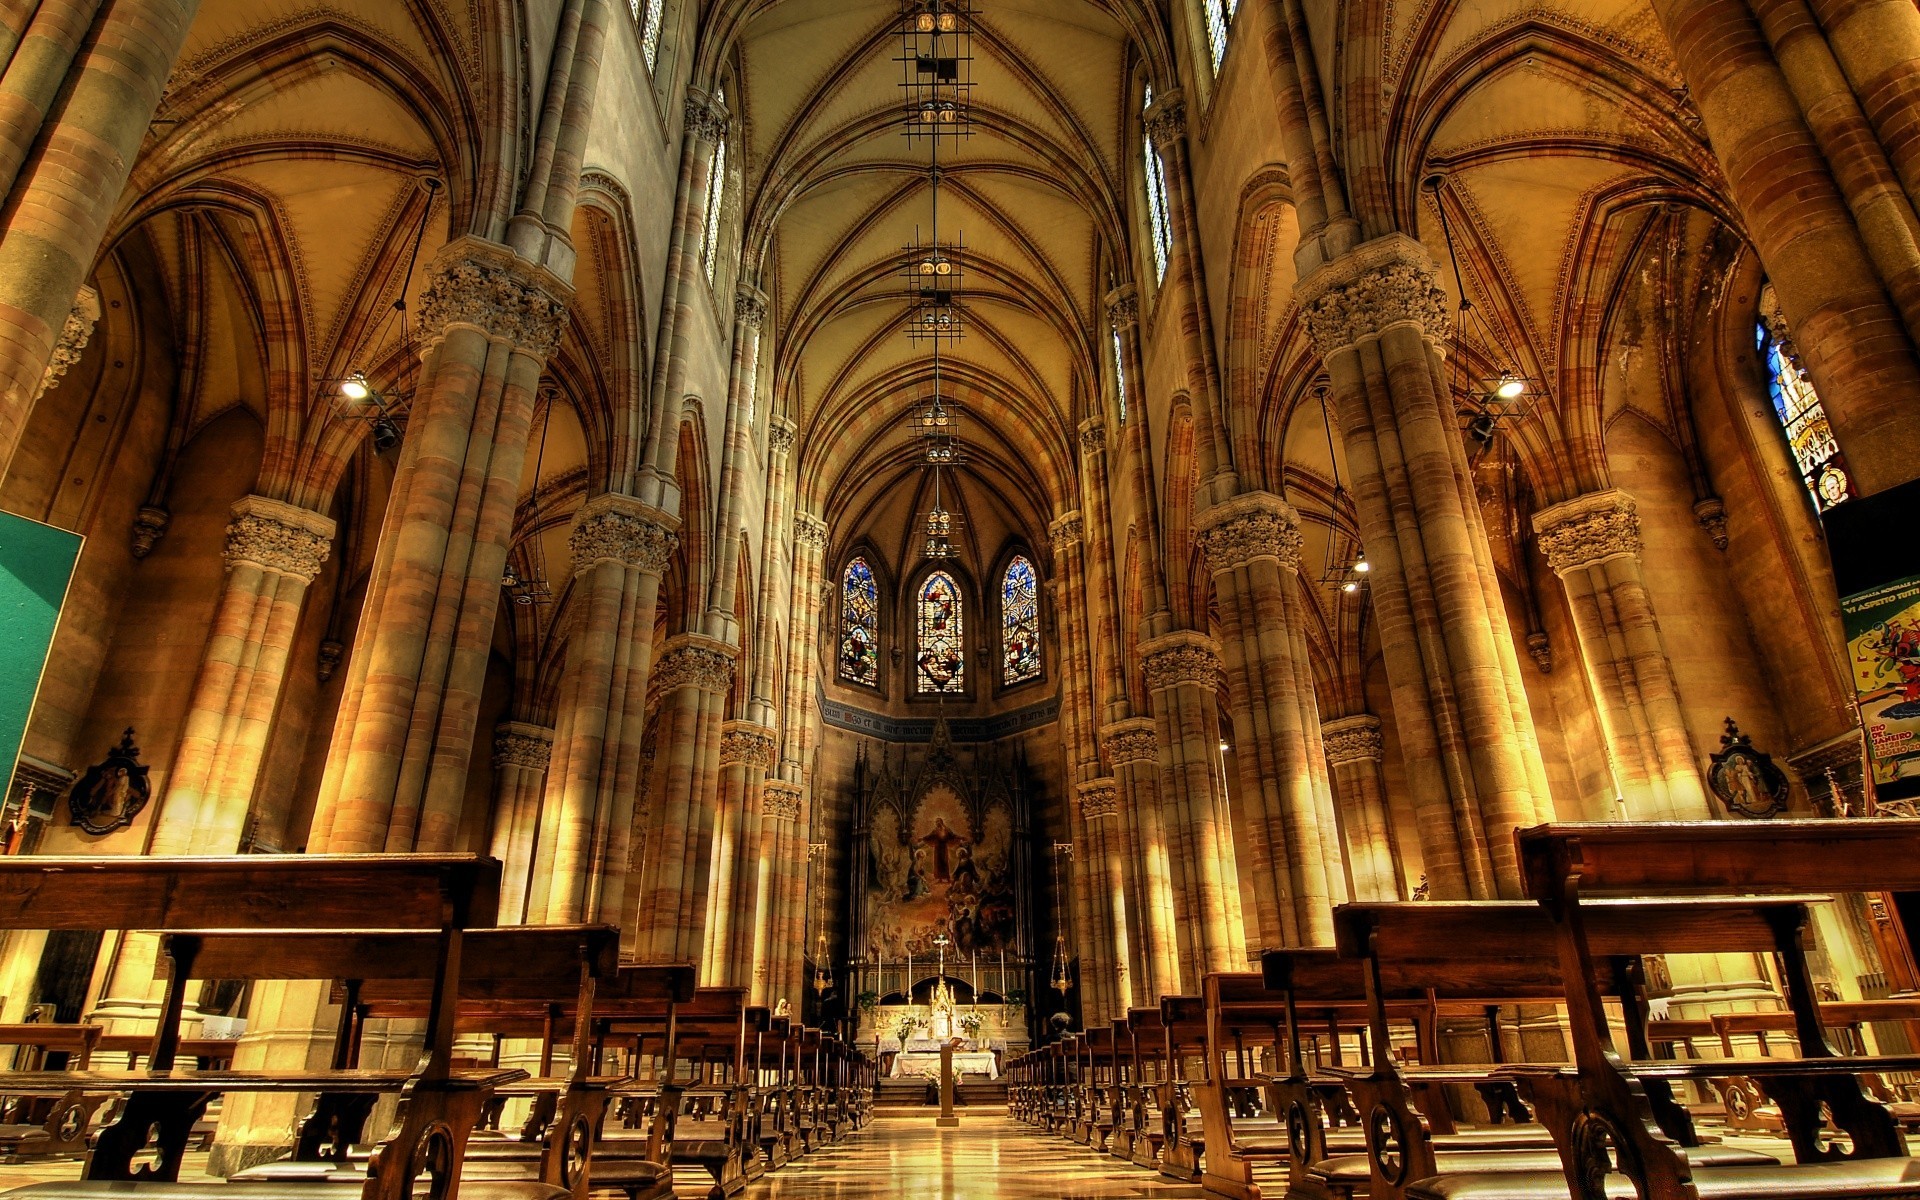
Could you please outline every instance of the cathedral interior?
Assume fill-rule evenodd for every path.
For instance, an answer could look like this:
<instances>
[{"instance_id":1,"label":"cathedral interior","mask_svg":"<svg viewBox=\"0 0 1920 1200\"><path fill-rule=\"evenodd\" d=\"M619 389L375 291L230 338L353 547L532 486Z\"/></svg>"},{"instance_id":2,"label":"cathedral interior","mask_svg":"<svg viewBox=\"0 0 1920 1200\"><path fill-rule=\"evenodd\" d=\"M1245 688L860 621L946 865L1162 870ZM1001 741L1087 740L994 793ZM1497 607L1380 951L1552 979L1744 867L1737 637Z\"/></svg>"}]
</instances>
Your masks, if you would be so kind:
<instances>
[{"instance_id":1,"label":"cathedral interior","mask_svg":"<svg viewBox=\"0 0 1920 1200\"><path fill-rule=\"evenodd\" d=\"M1871 827L1899 844L1919 793L1920 583L1909 522L1920 472L1920 7L1887 0L0 0L0 562L11 620L0 729L19 742L0 822L0 864L326 863L341 855L466 857L498 871L484 927L615 927L619 965L689 964L695 983L836 1041L855 1075L932 1046L921 1012L1026 1095L1035 1052L1257 972L1274 953L1349 950L1345 912L1543 898L1525 831L1588 824L1764 830ZM186 1015L189 1039L237 1035L236 1069L324 1064L340 994L267 974L179 989L178 917L51 918L27 901L0 941L0 1032L34 1021L142 1038ZM1888 1002L1919 988L1898 878L1866 880L1808 911L1809 976L1831 1003ZM1801 988L1790 955L1674 953L1645 968L1659 1013L1766 1012ZM210 1145L216 1174L266 1161L296 1111L279 1093L227 1100ZM375 1005L359 1051L409 1063L419 1031ZM1880 1051L1906 1052L1920 1008L1876 1027Z\"/></svg>"}]
</instances>

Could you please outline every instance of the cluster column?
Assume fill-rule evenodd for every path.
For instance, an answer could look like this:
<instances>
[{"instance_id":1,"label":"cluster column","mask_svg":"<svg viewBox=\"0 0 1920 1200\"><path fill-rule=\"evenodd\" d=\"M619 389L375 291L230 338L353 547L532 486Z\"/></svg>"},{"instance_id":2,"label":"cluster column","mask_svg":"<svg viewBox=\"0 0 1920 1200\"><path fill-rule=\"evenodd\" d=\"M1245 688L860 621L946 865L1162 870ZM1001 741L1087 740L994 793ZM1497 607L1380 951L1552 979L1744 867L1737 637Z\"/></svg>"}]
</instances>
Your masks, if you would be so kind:
<instances>
[{"instance_id":1,"label":"cluster column","mask_svg":"<svg viewBox=\"0 0 1920 1200\"><path fill-rule=\"evenodd\" d=\"M684 633L669 642L654 673L654 686L659 698L656 743L667 759L645 828L645 854L637 910L646 916L636 940L637 957L644 962L705 962L705 930L716 820L722 716L735 665L736 648L712 638ZM714 982L703 968L702 984Z\"/></svg>"},{"instance_id":2,"label":"cluster column","mask_svg":"<svg viewBox=\"0 0 1920 1200\"><path fill-rule=\"evenodd\" d=\"M1634 502L1624 491L1608 490L1584 495L1540 511L1533 518L1537 544L1565 588L1591 690L1595 698L1615 782L1632 818L1644 820L1698 820L1712 817L1690 736L1682 715L1676 681L1643 576L1641 527Z\"/></svg>"},{"instance_id":3,"label":"cluster column","mask_svg":"<svg viewBox=\"0 0 1920 1200\"><path fill-rule=\"evenodd\" d=\"M195 686L175 764L150 850L154 854L232 854L238 850L281 693L305 595L329 554L336 523L322 514L254 494L235 503L226 533L224 588Z\"/></svg>"},{"instance_id":4,"label":"cluster column","mask_svg":"<svg viewBox=\"0 0 1920 1200\"><path fill-rule=\"evenodd\" d=\"M1295 294L1330 378L1369 562L1372 598L1427 869L1437 898L1494 898L1518 895L1518 875L1511 831L1550 814L1551 805L1499 585L1439 355L1449 328L1447 303L1428 253L1414 240L1396 233L1364 244L1301 279Z\"/></svg>"},{"instance_id":5,"label":"cluster column","mask_svg":"<svg viewBox=\"0 0 1920 1200\"><path fill-rule=\"evenodd\" d=\"M762 784L775 761L775 730L752 721L725 722L721 735L718 821L712 849L712 885L707 912L702 977L726 986L751 986L753 928L740 928L736 917L739 906L753 905L747 916L756 916L761 897L762 858L768 838L759 835ZM739 850L751 838L761 845L752 858ZM770 860L765 871L771 875Z\"/></svg>"},{"instance_id":6,"label":"cluster column","mask_svg":"<svg viewBox=\"0 0 1920 1200\"><path fill-rule=\"evenodd\" d=\"M1062 712L1069 781L1077 784L1099 774L1099 760L1095 742L1092 686L1092 656L1087 621L1081 513L1075 511L1061 515L1048 527L1053 553L1053 605L1059 637ZM1112 1004L1113 965L1107 954L1112 940L1099 932L1109 925L1105 896L1093 881L1093 859L1087 827L1079 809L1069 810L1069 831L1074 850L1071 897L1080 958L1079 982L1084 1020L1103 1021Z\"/></svg>"},{"instance_id":7,"label":"cluster column","mask_svg":"<svg viewBox=\"0 0 1920 1200\"><path fill-rule=\"evenodd\" d=\"M570 291L558 278L494 243L466 237L449 244L438 258L420 310L426 362L393 486L314 818L311 848L337 852L424 851L448 848L457 832L538 380L562 330Z\"/></svg>"},{"instance_id":8,"label":"cluster column","mask_svg":"<svg viewBox=\"0 0 1920 1200\"><path fill-rule=\"evenodd\" d=\"M531 923L568 923L618 919L624 909L631 854L634 799L642 785L642 744L652 663L652 637L661 579L678 542L676 518L631 497L608 493L586 502L576 516L569 544L575 573L575 615L562 677L559 715L526 912Z\"/></svg>"},{"instance_id":9,"label":"cluster column","mask_svg":"<svg viewBox=\"0 0 1920 1200\"><path fill-rule=\"evenodd\" d=\"M1206 510L1199 519L1197 539L1213 573L1235 726L1236 758L1241 770L1241 809L1250 817L1245 831L1253 856L1254 896L1262 945L1272 948L1332 944L1331 905L1344 898L1343 880L1333 873L1323 835L1336 827L1325 776L1315 774L1312 749L1321 736L1311 667L1304 657L1304 611L1294 596L1301 538L1298 515L1283 499L1265 492L1249 492Z\"/></svg>"},{"instance_id":10,"label":"cluster column","mask_svg":"<svg viewBox=\"0 0 1920 1200\"><path fill-rule=\"evenodd\" d=\"M756 906L753 983L758 1003L776 1004L784 999L796 1006L800 994L805 932L805 888L806 840L801 822L804 805L804 790L799 784L783 779L768 779L761 792L763 841L762 862L768 862L770 907L765 913Z\"/></svg>"},{"instance_id":11,"label":"cluster column","mask_svg":"<svg viewBox=\"0 0 1920 1200\"><path fill-rule=\"evenodd\" d=\"M537 847L541 811L556 730L524 722L507 722L496 727L492 759L495 772L494 811L489 853L503 863L500 922L507 925L526 922L533 860Z\"/></svg>"},{"instance_id":12,"label":"cluster column","mask_svg":"<svg viewBox=\"0 0 1920 1200\"><path fill-rule=\"evenodd\" d=\"M1107 1013L1112 1017L1123 1017L1133 1004L1130 940L1127 933L1128 884L1118 785L1112 776L1085 781L1077 786L1080 815L1086 831L1086 861L1082 869L1097 900L1093 905L1096 928L1090 931L1110 963L1111 992ZM1087 1027L1095 1025L1095 1018L1086 1019Z\"/></svg>"},{"instance_id":13,"label":"cluster column","mask_svg":"<svg viewBox=\"0 0 1920 1200\"><path fill-rule=\"evenodd\" d=\"M1146 642L1140 648L1146 680L1152 695L1160 762L1160 789L1166 820L1179 938L1177 942L1180 982L1193 988L1204 973L1246 969L1246 947L1229 799L1220 751L1219 693L1223 675L1218 649L1210 637L1192 630L1179 630Z\"/></svg>"},{"instance_id":14,"label":"cluster column","mask_svg":"<svg viewBox=\"0 0 1920 1200\"><path fill-rule=\"evenodd\" d=\"M1133 852L1121 860L1126 875L1128 967L1142 1002L1155 1004L1161 996L1178 993L1180 984L1171 863L1166 823L1162 815L1158 789L1159 753L1155 722L1149 718L1130 718L1104 726L1100 736L1114 777L1124 839Z\"/></svg>"},{"instance_id":15,"label":"cluster column","mask_svg":"<svg viewBox=\"0 0 1920 1200\"><path fill-rule=\"evenodd\" d=\"M1403 879L1382 776L1383 741L1379 719L1364 713L1324 722L1321 727L1325 756L1333 779L1341 816L1340 829L1345 836L1349 891L1358 902L1390 902L1405 899Z\"/></svg>"},{"instance_id":16,"label":"cluster column","mask_svg":"<svg viewBox=\"0 0 1920 1200\"><path fill-rule=\"evenodd\" d=\"M79 298L200 3L195 0L43 0L37 5L12 4L0 36L0 208L7 216L0 238L0 478L4 477L34 402L42 390L57 348L84 307Z\"/></svg>"}]
</instances>

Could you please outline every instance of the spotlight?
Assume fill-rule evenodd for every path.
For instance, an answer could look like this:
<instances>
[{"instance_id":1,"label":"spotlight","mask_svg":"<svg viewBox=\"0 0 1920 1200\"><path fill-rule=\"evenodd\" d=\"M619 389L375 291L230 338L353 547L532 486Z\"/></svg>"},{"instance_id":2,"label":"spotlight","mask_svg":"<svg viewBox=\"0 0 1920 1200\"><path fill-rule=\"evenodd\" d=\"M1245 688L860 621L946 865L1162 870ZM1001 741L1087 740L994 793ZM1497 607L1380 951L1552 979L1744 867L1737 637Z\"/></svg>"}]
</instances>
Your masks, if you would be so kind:
<instances>
[{"instance_id":1,"label":"spotlight","mask_svg":"<svg viewBox=\"0 0 1920 1200\"><path fill-rule=\"evenodd\" d=\"M354 371L342 381L339 387L340 394L350 401L363 402L372 396L372 388L365 374L359 371Z\"/></svg>"},{"instance_id":2,"label":"spotlight","mask_svg":"<svg viewBox=\"0 0 1920 1200\"><path fill-rule=\"evenodd\" d=\"M1352 568L1355 572L1364 574L1370 571L1370 564L1363 554L1355 562Z\"/></svg>"},{"instance_id":3,"label":"spotlight","mask_svg":"<svg viewBox=\"0 0 1920 1200\"><path fill-rule=\"evenodd\" d=\"M371 434L371 441L376 452L385 452L391 450L400 443L402 437L400 429L389 419L382 417L374 422Z\"/></svg>"},{"instance_id":4,"label":"spotlight","mask_svg":"<svg viewBox=\"0 0 1920 1200\"><path fill-rule=\"evenodd\" d=\"M1518 375L1510 371L1501 376L1494 388L1494 396L1503 401L1512 401L1518 399L1527 392L1526 380Z\"/></svg>"},{"instance_id":5,"label":"spotlight","mask_svg":"<svg viewBox=\"0 0 1920 1200\"><path fill-rule=\"evenodd\" d=\"M1342 585L1342 591L1346 593L1352 593L1357 592L1359 588L1359 583L1350 581Z\"/></svg>"}]
</instances>

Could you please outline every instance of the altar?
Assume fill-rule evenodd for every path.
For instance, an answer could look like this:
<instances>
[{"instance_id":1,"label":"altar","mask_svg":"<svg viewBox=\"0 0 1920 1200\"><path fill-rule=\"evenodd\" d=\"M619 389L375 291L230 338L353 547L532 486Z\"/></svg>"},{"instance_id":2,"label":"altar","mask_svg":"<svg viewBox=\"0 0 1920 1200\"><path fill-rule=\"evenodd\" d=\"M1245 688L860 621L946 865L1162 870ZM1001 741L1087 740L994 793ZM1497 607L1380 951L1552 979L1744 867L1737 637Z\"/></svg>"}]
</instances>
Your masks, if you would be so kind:
<instances>
[{"instance_id":1,"label":"altar","mask_svg":"<svg viewBox=\"0 0 1920 1200\"><path fill-rule=\"evenodd\" d=\"M891 1076L896 1078L915 1077L939 1080L942 1060L937 1043L914 1038L894 1058ZM952 1055L955 1080L960 1080L969 1075L983 1075L989 1079L999 1079L997 1056L990 1050L975 1048L969 1041L967 1049L955 1049Z\"/></svg>"}]
</instances>

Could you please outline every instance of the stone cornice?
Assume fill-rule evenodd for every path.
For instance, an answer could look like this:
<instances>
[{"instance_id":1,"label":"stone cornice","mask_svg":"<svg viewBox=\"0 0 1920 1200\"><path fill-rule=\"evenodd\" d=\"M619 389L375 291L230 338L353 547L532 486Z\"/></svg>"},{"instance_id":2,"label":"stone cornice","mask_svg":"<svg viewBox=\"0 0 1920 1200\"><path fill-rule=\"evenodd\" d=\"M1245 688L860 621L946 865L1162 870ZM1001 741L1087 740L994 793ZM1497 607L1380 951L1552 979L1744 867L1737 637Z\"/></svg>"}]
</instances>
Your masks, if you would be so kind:
<instances>
[{"instance_id":1,"label":"stone cornice","mask_svg":"<svg viewBox=\"0 0 1920 1200\"><path fill-rule=\"evenodd\" d=\"M1130 718L1102 728L1100 739L1107 761L1116 770L1124 765L1140 762L1158 762L1157 732L1155 724L1151 718Z\"/></svg>"},{"instance_id":2,"label":"stone cornice","mask_svg":"<svg viewBox=\"0 0 1920 1200\"><path fill-rule=\"evenodd\" d=\"M663 573L678 544L678 517L625 495L607 492L588 501L578 512L569 541L575 573L587 571L606 561L657 574Z\"/></svg>"},{"instance_id":3,"label":"stone cornice","mask_svg":"<svg viewBox=\"0 0 1920 1200\"><path fill-rule=\"evenodd\" d=\"M436 257L419 309L419 324L423 337L430 342L443 336L450 325L468 326L543 360L555 350L566 325L571 289L548 270L522 259L506 246L469 236L448 243Z\"/></svg>"},{"instance_id":4,"label":"stone cornice","mask_svg":"<svg viewBox=\"0 0 1920 1200\"><path fill-rule=\"evenodd\" d=\"M681 634L669 640L652 673L651 689L663 697L686 686L714 693L725 693L732 683L738 648L716 639L696 634Z\"/></svg>"},{"instance_id":5,"label":"stone cornice","mask_svg":"<svg viewBox=\"0 0 1920 1200\"><path fill-rule=\"evenodd\" d=\"M320 513L258 495L241 497L231 508L224 553L228 569L243 564L311 583L328 557L337 523Z\"/></svg>"},{"instance_id":6,"label":"stone cornice","mask_svg":"<svg viewBox=\"0 0 1920 1200\"><path fill-rule=\"evenodd\" d=\"M1298 569L1302 537L1298 513L1284 499L1267 492L1249 492L1219 503L1201 513L1197 521L1196 540L1212 571L1218 573L1242 567L1259 558L1274 558L1285 571Z\"/></svg>"},{"instance_id":7,"label":"stone cornice","mask_svg":"<svg viewBox=\"0 0 1920 1200\"><path fill-rule=\"evenodd\" d=\"M720 757L720 766L739 765L769 769L774 765L776 758L775 734L771 728L755 722L736 720L725 722L722 727Z\"/></svg>"},{"instance_id":8,"label":"stone cornice","mask_svg":"<svg viewBox=\"0 0 1920 1200\"><path fill-rule=\"evenodd\" d=\"M1211 691L1219 688L1223 680L1223 669L1219 650L1213 639L1196 631L1178 630L1142 644L1139 649L1149 689L1155 692L1189 684L1197 685Z\"/></svg>"},{"instance_id":9,"label":"stone cornice","mask_svg":"<svg viewBox=\"0 0 1920 1200\"><path fill-rule=\"evenodd\" d=\"M1116 782L1110 778L1100 778L1080 784L1077 789L1081 811L1084 818L1090 821L1101 818L1118 816L1119 810L1119 796Z\"/></svg>"},{"instance_id":10,"label":"stone cornice","mask_svg":"<svg viewBox=\"0 0 1920 1200\"><path fill-rule=\"evenodd\" d=\"M507 722L496 727L493 748L493 764L496 769L506 766L516 766L543 771L549 767L554 729L520 722Z\"/></svg>"},{"instance_id":11,"label":"stone cornice","mask_svg":"<svg viewBox=\"0 0 1920 1200\"><path fill-rule=\"evenodd\" d=\"M762 811L764 815L782 821L797 821L800 815L804 794L801 785L787 781L770 779L764 783L762 794Z\"/></svg>"},{"instance_id":12,"label":"stone cornice","mask_svg":"<svg viewBox=\"0 0 1920 1200\"><path fill-rule=\"evenodd\" d=\"M1412 325L1436 343L1450 335L1450 315L1446 293L1439 287L1437 267L1423 245L1397 232L1368 242L1305 276L1295 287L1294 294L1311 337L1323 361L1340 352L1399 325Z\"/></svg>"},{"instance_id":13,"label":"stone cornice","mask_svg":"<svg viewBox=\"0 0 1920 1200\"><path fill-rule=\"evenodd\" d=\"M1640 557L1643 547L1636 505L1630 496L1614 488L1580 496L1536 512L1532 519L1538 547L1556 575L1623 557Z\"/></svg>"},{"instance_id":14,"label":"stone cornice","mask_svg":"<svg viewBox=\"0 0 1920 1200\"><path fill-rule=\"evenodd\" d=\"M1355 762L1370 761L1379 762L1383 757L1383 742L1380 723L1376 716L1363 713L1322 723L1321 730L1324 747L1329 769Z\"/></svg>"}]
</instances>

